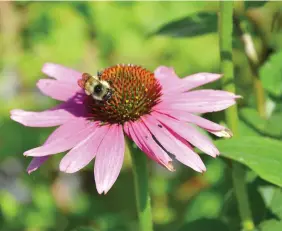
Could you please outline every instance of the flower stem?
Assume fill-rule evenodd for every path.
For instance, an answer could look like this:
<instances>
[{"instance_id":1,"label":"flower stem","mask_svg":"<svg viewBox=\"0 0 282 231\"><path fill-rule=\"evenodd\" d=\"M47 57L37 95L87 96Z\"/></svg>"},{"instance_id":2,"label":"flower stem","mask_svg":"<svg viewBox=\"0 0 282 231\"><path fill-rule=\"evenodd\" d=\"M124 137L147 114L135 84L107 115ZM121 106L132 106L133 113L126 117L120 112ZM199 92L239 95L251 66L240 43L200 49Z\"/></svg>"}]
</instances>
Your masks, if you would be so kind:
<instances>
[{"instance_id":1,"label":"flower stem","mask_svg":"<svg viewBox=\"0 0 282 231\"><path fill-rule=\"evenodd\" d=\"M147 161L146 156L135 148L134 149L133 144L127 137L127 146L130 152L132 161L132 168L133 172L135 189L137 208L139 223L139 231L153 231L152 217L151 206L151 202L149 192L148 176Z\"/></svg>"},{"instance_id":2,"label":"flower stem","mask_svg":"<svg viewBox=\"0 0 282 231\"><path fill-rule=\"evenodd\" d=\"M220 4L219 27L220 44L221 66L222 71L224 75L222 81L223 89L230 92L235 92L236 88L235 88L233 68L232 51L232 41L233 19L233 1L221 1ZM233 185L237 201L239 212L241 219L242 226L245 231L250 231L254 229L254 225L252 219L245 180L245 172L243 168L237 163L232 163L232 175ZM225 115L227 123L229 127L233 132L235 136L238 136L238 117L237 108L235 104L234 106L229 108L225 111Z\"/></svg>"},{"instance_id":3,"label":"flower stem","mask_svg":"<svg viewBox=\"0 0 282 231\"><path fill-rule=\"evenodd\" d=\"M236 164L232 164L232 175L233 185L239 208L239 211L241 219L241 224L243 228L244 231L251 231L255 229L254 224L252 218L250 207L249 203L247 190L245 182L245 172L242 165L235 163Z\"/></svg>"}]
</instances>

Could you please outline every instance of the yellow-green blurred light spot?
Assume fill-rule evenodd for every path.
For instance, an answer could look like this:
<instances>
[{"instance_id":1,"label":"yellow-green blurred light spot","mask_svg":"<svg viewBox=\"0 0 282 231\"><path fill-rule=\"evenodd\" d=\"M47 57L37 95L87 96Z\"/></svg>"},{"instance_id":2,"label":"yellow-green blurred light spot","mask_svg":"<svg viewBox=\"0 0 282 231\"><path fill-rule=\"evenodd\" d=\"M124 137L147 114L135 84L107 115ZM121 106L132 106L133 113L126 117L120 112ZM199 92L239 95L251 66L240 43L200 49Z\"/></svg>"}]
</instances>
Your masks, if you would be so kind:
<instances>
[{"instance_id":1,"label":"yellow-green blurred light spot","mask_svg":"<svg viewBox=\"0 0 282 231\"><path fill-rule=\"evenodd\" d=\"M14 219L17 215L19 211L19 207L20 207L18 203L14 197L14 196L9 193L10 192L2 192L0 195L0 205L4 218L8 219L6 220L10 220Z\"/></svg>"}]
</instances>

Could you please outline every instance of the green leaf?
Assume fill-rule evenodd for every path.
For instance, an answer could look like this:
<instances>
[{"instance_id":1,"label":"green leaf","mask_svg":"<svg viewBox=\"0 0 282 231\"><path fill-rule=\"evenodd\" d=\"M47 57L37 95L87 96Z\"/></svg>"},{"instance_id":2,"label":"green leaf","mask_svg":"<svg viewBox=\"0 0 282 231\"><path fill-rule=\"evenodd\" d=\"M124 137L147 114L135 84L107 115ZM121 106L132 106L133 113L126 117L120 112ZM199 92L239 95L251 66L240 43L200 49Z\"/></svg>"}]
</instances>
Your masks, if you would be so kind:
<instances>
[{"instance_id":1,"label":"green leaf","mask_svg":"<svg viewBox=\"0 0 282 231\"><path fill-rule=\"evenodd\" d=\"M282 113L273 113L273 114L270 118L266 120L260 117L260 116L256 110L252 108L245 108L240 110L240 119L249 127L259 134L266 136L268 136L274 138L281 138L282 136L282 125L280 122L282 117Z\"/></svg>"},{"instance_id":2,"label":"green leaf","mask_svg":"<svg viewBox=\"0 0 282 231\"><path fill-rule=\"evenodd\" d=\"M281 231L282 229L282 221L278 221L273 219L272 220L268 220L263 222L259 225L259 230L262 231Z\"/></svg>"},{"instance_id":3,"label":"green leaf","mask_svg":"<svg viewBox=\"0 0 282 231\"><path fill-rule=\"evenodd\" d=\"M217 30L217 17L216 13L210 12L200 12L189 16L169 23L165 25L160 28L154 33L152 34L157 35L163 35L173 37L192 37L202 35L209 33L216 32Z\"/></svg>"},{"instance_id":4,"label":"green leaf","mask_svg":"<svg viewBox=\"0 0 282 231\"><path fill-rule=\"evenodd\" d=\"M200 219L192 222L190 222L182 226L178 231L188 231L186 230L193 231L210 231L212 226L212 230L223 231L229 231L229 230L226 224L225 225L222 221L214 219Z\"/></svg>"},{"instance_id":5,"label":"green leaf","mask_svg":"<svg viewBox=\"0 0 282 231\"><path fill-rule=\"evenodd\" d=\"M255 8L264 6L265 3L266 5L267 1L244 1L245 7L246 9L251 8Z\"/></svg>"},{"instance_id":6,"label":"green leaf","mask_svg":"<svg viewBox=\"0 0 282 231\"><path fill-rule=\"evenodd\" d=\"M282 219L282 190L280 187L276 187L272 185L262 185L264 186L260 186L258 190L262 196L262 197L267 208L274 214L281 219Z\"/></svg>"},{"instance_id":7,"label":"green leaf","mask_svg":"<svg viewBox=\"0 0 282 231\"><path fill-rule=\"evenodd\" d=\"M222 140L216 141L216 145L219 149L222 156L226 157L239 162L249 167L255 172L263 179L279 186L282 186L282 142L273 139L260 137L241 137L237 138L233 138L228 140Z\"/></svg>"},{"instance_id":8,"label":"green leaf","mask_svg":"<svg viewBox=\"0 0 282 231\"><path fill-rule=\"evenodd\" d=\"M278 97L282 95L282 64L281 66L282 60L282 52L278 52L271 56L267 62L262 66L259 72L259 75L262 81L263 86L269 93L274 95L274 96Z\"/></svg>"}]
</instances>

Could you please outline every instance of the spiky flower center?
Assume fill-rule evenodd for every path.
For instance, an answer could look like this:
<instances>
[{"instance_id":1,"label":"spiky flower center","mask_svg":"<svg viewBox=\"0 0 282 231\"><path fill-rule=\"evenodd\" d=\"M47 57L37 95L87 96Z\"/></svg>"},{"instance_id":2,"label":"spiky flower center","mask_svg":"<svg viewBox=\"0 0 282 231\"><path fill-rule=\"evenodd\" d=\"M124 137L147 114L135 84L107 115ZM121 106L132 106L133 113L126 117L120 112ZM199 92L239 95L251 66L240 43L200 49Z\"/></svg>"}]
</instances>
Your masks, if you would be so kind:
<instances>
[{"instance_id":1,"label":"spiky flower center","mask_svg":"<svg viewBox=\"0 0 282 231\"><path fill-rule=\"evenodd\" d=\"M104 103L97 103L90 95L86 101L86 105L91 116L94 120L112 124L122 124L128 121L137 121L142 115L149 114L154 106L160 101L162 87L152 72L140 66L129 64L128 65L120 64L104 69L99 75L101 80L107 81L110 85L113 91L112 97Z\"/></svg>"}]
</instances>

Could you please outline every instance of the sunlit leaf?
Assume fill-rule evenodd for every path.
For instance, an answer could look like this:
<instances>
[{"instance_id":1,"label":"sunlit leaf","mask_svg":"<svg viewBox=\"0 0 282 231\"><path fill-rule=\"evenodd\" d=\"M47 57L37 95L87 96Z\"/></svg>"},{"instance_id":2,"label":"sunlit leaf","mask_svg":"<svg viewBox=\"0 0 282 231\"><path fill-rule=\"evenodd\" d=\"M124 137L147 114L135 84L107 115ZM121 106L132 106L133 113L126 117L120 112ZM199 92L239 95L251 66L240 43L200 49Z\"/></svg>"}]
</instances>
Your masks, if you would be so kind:
<instances>
[{"instance_id":1,"label":"sunlit leaf","mask_svg":"<svg viewBox=\"0 0 282 231\"><path fill-rule=\"evenodd\" d=\"M282 95L282 64L281 66L282 60L282 52L278 52L280 53L276 53L270 57L270 58L261 68L259 72L260 77L262 81L263 87L272 94L277 97Z\"/></svg>"},{"instance_id":2,"label":"sunlit leaf","mask_svg":"<svg viewBox=\"0 0 282 231\"><path fill-rule=\"evenodd\" d=\"M154 33L152 34L158 35L162 35L174 37L190 37L202 35L209 33L216 32L217 30L217 17L216 13L210 12L200 12L195 14L194 14L184 18L171 22L168 23L160 28Z\"/></svg>"},{"instance_id":3,"label":"sunlit leaf","mask_svg":"<svg viewBox=\"0 0 282 231\"><path fill-rule=\"evenodd\" d=\"M243 134L245 136L257 136L258 134L254 129L250 127L250 125L245 123L244 121L240 120L239 121L238 126L239 134Z\"/></svg>"},{"instance_id":4,"label":"sunlit leaf","mask_svg":"<svg viewBox=\"0 0 282 231\"><path fill-rule=\"evenodd\" d=\"M245 137L234 138L227 140L220 140L215 142L220 151L222 156L232 159L241 163L247 166L257 173L261 178L267 181L282 187L282 152L281 154L282 146L282 142L273 139L260 137Z\"/></svg>"},{"instance_id":5,"label":"sunlit leaf","mask_svg":"<svg viewBox=\"0 0 282 231\"><path fill-rule=\"evenodd\" d=\"M280 221L272 219L273 220L269 220L262 222L264 223L261 223L259 227L260 229L260 231L281 231L282 229L282 221Z\"/></svg>"}]
</instances>

